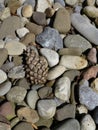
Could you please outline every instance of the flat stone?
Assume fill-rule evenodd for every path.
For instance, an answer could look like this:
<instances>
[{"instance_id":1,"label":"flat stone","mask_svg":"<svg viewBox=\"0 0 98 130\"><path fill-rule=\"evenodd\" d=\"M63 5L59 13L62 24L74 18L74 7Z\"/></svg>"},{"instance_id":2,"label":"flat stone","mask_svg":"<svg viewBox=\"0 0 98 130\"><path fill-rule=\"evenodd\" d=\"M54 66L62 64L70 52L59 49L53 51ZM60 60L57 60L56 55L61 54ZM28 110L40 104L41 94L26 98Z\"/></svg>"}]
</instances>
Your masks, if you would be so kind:
<instances>
[{"instance_id":1,"label":"flat stone","mask_svg":"<svg viewBox=\"0 0 98 130\"><path fill-rule=\"evenodd\" d=\"M87 49L92 48L92 46L90 42L78 34L73 34L75 35L69 35L65 38L64 39L64 43L65 47L70 48L68 49L73 48L77 48L77 47L81 49L82 52L86 51Z\"/></svg>"},{"instance_id":2,"label":"flat stone","mask_svg":"<svg viewBox=\"0 0 98 130\"><path fill-rule=\"evenodd\" d=\"M16 30L16 32L19 37L20 38L24 37L28 32L29 34L29 30L27 28L23 27L24 28L20 28Z\"/></svg>"},{"instance_id":3,"label":"flat stone","mask_svg":"<svg viewBox=\"0 0 98 130\"><path fill-rule=\"evenodd\" d=\"M3 48L0 48L0 68L6 60L8 56L8 52L7 49Z\"/></svg>"},{"instance_id":4,"label":"flat stone","mask_svg":"<svg viewBox=\"0 0 98 130\"><path fill-rule=\"evenodd\" d=\"M37 24L40 25L46 25L47 23L46 18L46 14L42 12L34 12L32 16L33 21Z\"/></svg>"},{"instance_id":5,"label":"flat stone","mask_svg":"<svg viewBox=\"0 0 98 130\"><path fill-rule=\"evenodd\" d=\"M63 66L61 65L57 65L57 66L49 70L47 78L48 80L52 80L57 78L63 74L67 69Z\"/></svg>"},{"instance_id":6,"label":"flat stone","mask_svg":"<svg viewBox=\"0 0 98 130\"><path fill-rule=\"evenodd\" d=\"M26 25L26 27L30 32L35 34L36 35L40 34L43 30L43 27L32 22L28 22Z\"/></svg>"},{"instance_id":7,"label":"flat stone","mask_svg":"<svg viewBox=\"0 0 98 130\"><path fill-rule=\"evenodd\" d=\"M30 18L31 17L33 13L33 9L31 5L26 4L26 5L23 6L22 11L22 16L28 18Z\"/></svg>"},{"instance_id":8,"label":"flat stone","mask_svg":"<svg viewBox=\"0 0 98 130\"><path fill-rule=\"evenodd\" d=\"M79 100L81 104L85 105L88 109L89 110L93 110L97 105L98 107L98 100L97 102L98 97L98 93L93 90L93 89L89 87L89 84L87 80L83 80L79 87Z\"/></svg>"},{"instance_id":9,"label":"flat stone","mask_svg":"<svg viewBox=\"0 0 98 130\"><path fill-rule=\"evenodd\" d=\"M91 48L87 56L87 59L92 63L97 63L97 52L96 48Z\"/></svg>"},{"instance_id":10,"label":"flat stone","mask_svg":"<svg viewBox=\"0 0 98 130\"><path fill-rule=\"evenodd\" d=\"M98 45L98 40L97 42L98 34L98 29L89 22L86 18L79 14L75 13L71 15L71 20L72 24L76 30L80 32L80 34L81 34L86 38L92 43L96 45Z\"/></svg>"},{"instance_id":11,"label":"flat stone","mask_svg":"<svg viewBox=\"0 0 98 130\"><path fill-rule=\"evenodd\" d=\"M11 101L12 102L19 103L23 101L25 97L27 92L25 88L21 87L20 87L14 86L16 87L11 88L9 92L8 92L6 96L7 96L7 100Z\"/></svg>"},{"instance_id":12,"label":"flat stone","mask_svg":"<svg viewBox=\"0 0 98 130\"><path fill-rule=\"evenodd\" d=\"M24 107L19 109L18 108L17 114L20 119L24 118L27 122L34 123L36 123L39 119L39 117L36 110L31 109L28 107Z\"/></svg>"},{"instance_id":13,"label":"flat stone","mask_svg":"<svg viewBox=\"0 0 98 130\"><path fill-rule=\"evenodd\" d=\"M37 106L39 115L43 118L45 119L49 119L53 117L56 111L56 104L54 100L52 99L48 99L44 100L39 100Z\"/></svg>"},{"instance_id":14,"label":"flat stone","mask_svg":"<svg viewBox=\"0 0 98 130\"><path fill-rule=\"evenodd\" d=\"M52 67L58 64L59 60L59 56L57 52L51 49L46 48L42 48L41 47L40 52L44 57L45 55L45 57L47 60L50 67Z\"/></svg>"},{"instance_id":15,"label":"flat stone","mask_svg":"<svg viewBox=\"0 0 98 130\"><path fill-rule=\"evenodd\" d=\"M45 0L41 1L43 0L38 0L37 2L36 11L41 12L45 12L45 11L48 7L52 7L53 0Z\"/></svg>"},{"instance_id":16,"label":"flat stone","mask_svg":"<svg viewBox=\"0 0 98 130\"><path fill-rule=\"evenodd\" d=\"M74 119L70 119L68 120L66 122L66 120L60 125L55 128L54 130L80 130L80 125L78 121L79 120Z\"/></svg>"},{"instance_id":17,"label":"flat stone","mask_svg":"<svg viewBox=\"0 0 98 130\"><path fill-rule=\"evenodd\" d=\"M0 34L0 39L2 39L6 37L6 36L11 35L15 38L16 38L15 30L16 30L21 27L21 21L19 17L15 16L11 16L7 18L6 18L1 25L0 30L0 32L3 32L1 33Z\"/></svg>"},{"instance_id":18,"label":"flat stone","mask_svg":"<svg viewBox=\"0 0 98 130\"><path fill-rule=\"evenodd\" d=\"M69 102L70 94L71 93L70 90L71 85L70 87L71 84L70 79L67 77L63 77L59 78L56 82L55 87L55 92L54 92L56 97L63 101L68 102Z\"/></svg>"},{"instance_id":19,"label":"flat stone","mask_svg":"<svg viewBox=\"0 0 98 130\"><path fill-rule=\"evenodd\" d=\"M0 69L0 84L7 80L7 76L5 72L4 71Z\"/></svg>"},{"instance_id":20,"label":"flat stone","mask_svg":"<svg viewBox=\"0 0 98 130\"><path fill-rule=\"evenodd\" d=\"M63 48L63 42L57 30L50 27L45 27L44 31L38 35L36 37L36 42L38 43L43 47L44 47L52 49L57 50L61 48Z\"/></svg>"},{"instance_id":21,"label":"flat stone","mask_svg":"<svg viewBox=\"0 0 98 130\"><path fill-rule=\"evenodd\" d=\"M61 55L60 64L60 65L64 66L68 69L75 69L79 70L84 68L87 67L88 62L87 61L87 60L82 57L78 56L64 55L62 57Z\"/></svg>"},{"instance_id":22,"label":"flat stone","mask_svg":"<svg viewBox=\"0 0 98 130\"><path fill-rule=\"evenodd\" d=\"M8 77L14 79L18 79L26 77L25 76L25 72L23 68L23 66L16 66L12 68L8 73Z\"/></svg>"},{"instance_id":23,"label":"flat stone","mask_svg":"<svg viewBox=\"0 0 98 130\"><path fill-rule=\"evenodd\" d=\"M78 4L78 0L65 0L65 3L71 6L74 6L77 2Z\"/></svg>"},{"instance_id":24,"label":"flat stone","mask_svg":"<svg viewBox=\"0 0 98 130\"><path fill-rule=\"evenodd\" d=\"M96 128L95 122L94 121L92 117L90 117L92 116L88 114L86 115L82 118L80 128L81 126L81 130L95 130Z\"/></svg>"},{"instance_id":25,"label":"flat stone","mask_svg":"<svg viewBox=\"0 0 98 130\"><path fill-rule=\"evenodd\" d=\"M67 105L66 105L58 109L57 110L55 116L56 120L61 121L65 119L71 118L75 118L75 105L69 104Z\"/></svg>"},{"instance_id":26,"label":"flat stone","mask_svg":"<svg viewBox=\"0 0 98 130\"><path fill-rule=\"evenodd\" d=\"M23 44L17 41L12 40L12 41L7 42L5 46L5 47L8 51L8 54L11 55L21 55L23 52L23 50L26 50L26 46Z\"/></svg>"},{"instance_id":27,"label":"flat stone","mask_svg":"<svg viewBox=\"0 0 98 130\"><path fill-rule=\"evenodd\" d=\"M0 96L3 96L8 93L8 92L11 88L12 85L10 81L7 81L1 84L0 85Z\"/></svg>"},{"instance_id":28,"label":"flat stone","mask_svg":"<svg viewBox=\"0 0 98 130\"><path fill-rule=\"evenodd\" d=\"M64 34L68 33L71 27L71 23L70 16L69 12L64 8L60 8L57 12L54 20L53 27L59 31L60 33L64 33ZM60 20L60 21L59 22L59 20Z\"/></svg>"},{"instance_id":29,"label":"flat stone","mask_svg":"<svg viewBox=\"0 0 98 130\"><path fill-rule=\"evenodd\" d=\"M34 130L31 124L26 122L21 122L15 126L13 130L23 130L21 129L26 130Z\"/></svg>"},{"instance_id":30,"label":"flat stone","mask_svg":"<svg viewBox=\"0 0 98 130\"><path fill-rule=\"evenodd\" d=\"M36 105L37 102L39 98L38 94L36 90L30 90L27 95L27 102L29 106L33 109L35 109Z\"/></svg>"}]
</instances>

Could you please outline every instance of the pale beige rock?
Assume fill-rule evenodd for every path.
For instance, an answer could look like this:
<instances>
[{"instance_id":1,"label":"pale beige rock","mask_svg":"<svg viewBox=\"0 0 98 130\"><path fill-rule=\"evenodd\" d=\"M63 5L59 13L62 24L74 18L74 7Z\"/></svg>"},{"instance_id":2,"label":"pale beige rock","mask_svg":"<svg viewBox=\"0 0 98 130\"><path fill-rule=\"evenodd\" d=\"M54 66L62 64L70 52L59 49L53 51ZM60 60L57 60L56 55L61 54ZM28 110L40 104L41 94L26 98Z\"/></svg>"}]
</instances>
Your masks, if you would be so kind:
<instances>
[{"instance_id":1,"label":"pale beige rock","mask_svg":"<svg viewBox=\"0 0 98 130\"><path fill-rule=\"evenodd\" d=\"M25 5L22 9L22 15L27 18L31 17L33 13L33 9L31 5Z\"/></svg>"},{"instance_id":2,"label":"pale beige rock","mask_svg":"<svg viewBox=\"0 0 98 130\"><path fill-rule=\"evenodd\" d=\"M5 46L5 47L8 51L8 54L11 55L21 55L23 52L23 50L26 50L26 46L20 42L12 40L12 41L7 42Z\"/></svg>"},{"instance_id":3,"label":"pale beige rock","mask_svg":"<svg viewBox=\"0 0 98 130\"><path fill-rule=\"evenodd\" d=\"M80 106L76 106L78 107L76 108L79 114L85 114L83 113L87 114L88 112L88 108L87 110L86 106L82 105L78 105Z\"/></svg>"},{"instance_id":4,"label":"pale beige rock","mask_svg":"<svg viewBox=\"0 0 98 130\"><path fill-rule=\"evenodd\" d=\"M84 68L87 67L88 62L87 61L87 60L82 57L78 56L67 55L63 55L62 57L61 55L60 64L61 65L66 67L64 68L71 69L75 69L79 70Z\"/></svg>"},{"instance_id":5,"label":"pale beige rock","mask_svg":"<svg viewBox=\"0 0 98 130\"><path fill-rule=\"evenodd\" d=\"M98 78L94 79L95 80L91 83L91 87L97 92L98 92Z\"/></svg>"},{"instance_id":6,"label":"pale beige rock","mask_svg":"<svg viewBox=\"0 0 98 130\"><path fill-rule=\"evenodd\" d=\"M0 69L0 84L7 80L7 76L5 72L4 71Z\"/></svg>"},{"instance_id":7,"label":"pale beige rock","mask_svg":"<svg viewBox=\"0 0 98 130\"><path fill-rule=\"evenodd\" d=\"M78 1L79 0L65 0L66 4L70 5L71 6L75 5Z\"/></svg>"},{"instance_id":8,"label":"pale beige rock","mask_svg":"<svg viewBox=\"0 0 98 130\"><path fill-rule=\"evenodd\" d=\"M95 0L87 0L87 5L90 6L94 6L95 2Z\"/></svg>"},{"instance_id":9,"label":"pale beige rock","mask_svg":"<svg viewBox=\"0 0 98 130\"><path fill-rule=\"evenodd\" d=\"M10 16L11 16L11 15L9 7L8 7L4 8L4 10L2 11L2 15L0 17L1 20L3 20Z\"/></svg>"},{"instance_id":10,"label":"pale beige rock","mask_svg":"<svg viewBox=\"0 0 98 130\"><path fill-rule=\"evenodd\" d=\"M63 74L67 69L63 66L62 65L58 65L56 66L49 71L48 74L47 78L48 80L52 80L57 78Z\"/></svg>"}]
</instances>

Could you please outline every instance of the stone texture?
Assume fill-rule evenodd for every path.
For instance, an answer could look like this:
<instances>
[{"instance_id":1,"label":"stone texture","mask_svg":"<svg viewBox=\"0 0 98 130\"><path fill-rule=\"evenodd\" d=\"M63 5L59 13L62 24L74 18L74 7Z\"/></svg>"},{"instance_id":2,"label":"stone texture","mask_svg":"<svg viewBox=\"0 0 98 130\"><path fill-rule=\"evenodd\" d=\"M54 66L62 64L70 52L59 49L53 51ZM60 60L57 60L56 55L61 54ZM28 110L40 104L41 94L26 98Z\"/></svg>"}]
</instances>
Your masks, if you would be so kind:
<instances>
[{"instance_id":1,"label":"stone texture","mask_svg":"<svg viewBox=\"0 0 98 130\"><path fill-rule=\"evenodd\" d=\"M65 119L71 118L75 118L75 105L69 104L67 105L66 105L58 109L57 110L55 116L56 120L61 121Z\"/></svg>"},{"instance_id":2,"label":"stone texture","mask_svg":"<svg viewBox=\"0 0 98 130\"><path fill-rule=\"evenodd\" d=\"M23 17L24 17L28 18L32 16L33 12L33 10L32 6L27 4L28 5L24 5L22 9L22 13Z\"/></svg>"},{"instance_id":3,"label":"stone texture","mask_svg":"<svg viewBox=\"0 0 98 130\"><path fill-rule=\"evenodd\" d=\"M81 49L82 51L83 52L90 48L92 48L92 46L90 42L83 37L78 34L73 34L75 35L68 35L68 36L64 38L64 43L65 47L70 48L68 49L72 48L76 48L77 47Z\"/></svg>"},{"instance_id":4,"label":"stone texture","mask_svg":"<svg viewBox=\"0 0 98 130\"><path fill-rule=\"evenodd\" d=\"M57 30L50 27L45 27L44 31L38 35L36 37L37 44L38 42L42 47L46 47L52 49L59 50L57 49L63 48L63 42Z\"/></svg>"},{"instance_id":5,"label":"stone texture","mask_svg":"<svg viewBox=\"0 0 98 130\"><path fill-rule=\"evenodd\" d=\"M29 30L27 28L23 27L24 28L20 28L16 30L16 32L19 37L20 38L24 37L28 32L29 34Z\"/></svg>"},{"instance_id":6,"label":"stone texture","mask_svg":"<svg viewBox=\"0 0 98 130\"><path fill-rule=\"evenodd\" d=\"M60 8L57 12L54 20L53 27L57 29L60 33L64 33L64 34L68 33L71 27L71 23L70 16L69 12L65 9L64 8ZM60 20L60 21L59 22L59 20Z\"/></svg>"},{"instance_id":7,"label":"stone texture","mask_svg":"<svg viewBox=\"0 0 98 130\"><path fill-rule=\"evenodd\" d=\"M45 57L47 60L50 67L52 67L58 64L59 60L59 56L57 52L51 49L46 48L42 48L41 47L40 52L44 57L45 55Z\"/></svg>"},{"instance_id":8,"label":"stone texture","mask_svg":"<svg viewBox=\"0 0 98 130\"><path fill-rule=\"evenodd\" d=\"M7 76L5 72L4 71L0 69L0 84L7 80Z\"/></svg>"},{"instance_id":9,"label":"stone texture","mask_svg":"<svg viewBox=\"0 0 98 130\"><path fill-rule=\"evenodd\" d=\"M6 60L8 55L8 53L7 49L3 48L0 48L0 68Z\"/></svg>"},{"instance_id":10,"label":"stone texture","mask_svg":"<svg viewBox=\"0 0 98 130\"><path fill-rule=\"evenodd\" d=\"M11 16L10 10L9 7L7 7L2 10L2 14L1 14L0 18L2 21L7 18Z\"/></svg>"},{"instance_id":11,"label":"stone texture","mask_svg":"<svg viewBox=\"0 0 98 130\"><path fill-rule=\"evenodd\" d=\"M52 99L47 99L45 100L39 100L37 106L39 115L43 118L45 119L49 119L53 117L55 113L56 109L56 104L54 100Z\"/></svg>"},{"instance_id":12,"label":"stone texture","mask_svg":"<svg viewBox=\"0 0 98 130\"><path fill-rule=\"evenodd\" d=\"M11 101L12 102L19 103L23 101L25 97L27 92L25 88L14 86L16 87L11 88L9 92L8 92L6 96L7 96L7 100Z\"/></svg>"},{"instance_id":13,"label":"stone texture","mask_svg":"<svg viewBox=\"0 0 98 130\"><path fill-rule=\"evenodd\" d=\"M78 0L65 0L65 3L71 6L74 6L77 2L78 4Z\"/></svg>"},{"instance_id":14,"label":"stone texture","mask_svg":"<svg viewBox=\"0 0 98 130\"><path fill-rule=\"evenodd\" d=\"M97 52L96 48L91 48L87 56L87 59L92 63L97 63Z\"/></svg>"},{"instance_id":15,"label":"stone texture","mask_svg":"<svg viewBox=\"0 0 98 130\"><path fill-rule=\"evenodd\" d=\"M94 120L95 123L98 124L98 105L93 111L92 116Z\"/></svg>"},{"instance_id":16,"label":"stone texture","mask_svg":"<svg viewBox=\"0 0 98 130\"><path fill-rule=\"evenodd\" d=\"M98 34L98 29L89 22L86 18L79 14L75 13L71 15L71 20L72 24L76 30L80 32L80 34L81 34L91 42L96 45L98 45L98 40L97 42Z\"/></svg>"},{"instance_id":17,"label":"stone texture","mask_svg":"<svg viewBox=\"0 0 98 130\"><path fill-rule=\"evenodd\" d=\"M2 39L9 35L13 36L15 38L16 37L15 30L16 30L21 27L21 21L19 17L15 16L11 16L7 18L3 21L3 22L0 28L0 32L3 32L1 33L0 34L0 39Z\"/></svg>"},{"instance_id":18,"label":"stone texture","mask_svg":"<svg viewBox=\"0 0 98 130\"><path fill-rule=\"evenodd\" d=\"M57 2L61 4L63 6L65 6L65 1L63 0L54 0L55 3L57 3Z\"/></svg>"},{"instance_id":19,"label":"stone texture","mask_svg":"<svg viewBox=\"0 0 98 130\"><path fill-rule=\"evenodd\" d=\"M94 6L96 0L87 0L87 5L90 6Z\"/></svg>"}]
</instances>

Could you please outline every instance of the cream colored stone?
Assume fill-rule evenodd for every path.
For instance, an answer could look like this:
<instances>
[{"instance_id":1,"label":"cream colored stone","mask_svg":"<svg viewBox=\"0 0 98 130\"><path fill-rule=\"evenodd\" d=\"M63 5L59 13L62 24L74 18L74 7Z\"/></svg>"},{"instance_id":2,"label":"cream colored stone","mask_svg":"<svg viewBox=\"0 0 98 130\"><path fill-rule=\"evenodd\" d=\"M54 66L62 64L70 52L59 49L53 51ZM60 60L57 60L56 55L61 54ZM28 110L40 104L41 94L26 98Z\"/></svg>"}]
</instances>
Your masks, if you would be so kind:
<instances>
[{"instance_id":1,"label":"cream colored stone","mask_svg":"<svg viewBox=\"0 0 98 130\"><path fill-rule=\"evenodd\" d=\"M78 107L76 108L79 114L85 114L83 113L87 114L88 113L88 109L83 105L78 105L80 106L76 106Z\"/></svg>"},{"instance_id":2,"label":"cream colored stone","mask_svg":"<svg viewBox=\"0 0 98 130\"><path fill-rule=\"evenodd\" d=\"M31 5L25 5L22 9L22 15L27 18L31 17L33 13L33 9Z\"/></svg>"},{"instance_id":3,"label":"cream colored stone","mask_svg":"<svg viewBox=\"0 0 98 130\"><path fill-rule=\"evenodd\" d=\"M94 6L95 2L95 0L87 0L87 5L90 6Z\"/></svg>"}]
</instances>

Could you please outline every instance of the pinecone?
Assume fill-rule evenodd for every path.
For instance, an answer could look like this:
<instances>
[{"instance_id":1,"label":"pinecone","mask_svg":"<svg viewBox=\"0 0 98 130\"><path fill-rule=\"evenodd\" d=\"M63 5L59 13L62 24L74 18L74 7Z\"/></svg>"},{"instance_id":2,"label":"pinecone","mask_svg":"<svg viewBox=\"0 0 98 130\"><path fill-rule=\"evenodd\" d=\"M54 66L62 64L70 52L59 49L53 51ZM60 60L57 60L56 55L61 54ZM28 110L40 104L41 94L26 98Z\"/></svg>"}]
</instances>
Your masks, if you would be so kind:
<instances>
[{"instance_id":1,"label":"pinecone","mask_svg":"<svg viewBox=\"0 0 98 130\"><path fill-rule=\"evenodd\" d=\"M45 83L47 79L48 67L48 63L45 57L41 56L40 57L37 51L35 51L34 47L32 50L32 47L27 47L27 50L25 52L25 59L26 63L25 67L26 75L27 78L31 84L43 84Z\"/></svg>"}]
</instances>

